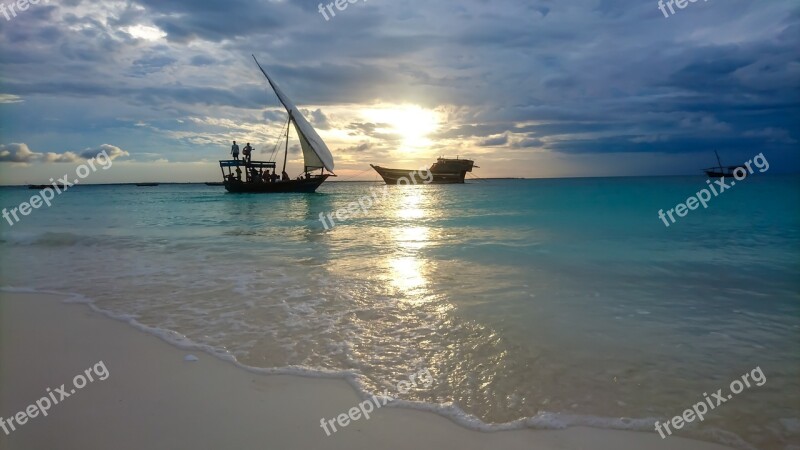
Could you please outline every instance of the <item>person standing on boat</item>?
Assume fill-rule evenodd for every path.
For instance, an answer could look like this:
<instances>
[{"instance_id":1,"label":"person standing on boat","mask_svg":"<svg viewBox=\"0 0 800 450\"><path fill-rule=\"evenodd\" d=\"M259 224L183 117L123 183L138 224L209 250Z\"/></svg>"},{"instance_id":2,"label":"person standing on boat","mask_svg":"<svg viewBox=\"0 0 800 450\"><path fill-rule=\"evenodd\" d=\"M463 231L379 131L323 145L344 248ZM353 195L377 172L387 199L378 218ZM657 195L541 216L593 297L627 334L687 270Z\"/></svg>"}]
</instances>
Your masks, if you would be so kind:
<instances>
[{"instance_id":1,"label":"person standing on boat","mask_svg":"<svg viewBox=\"0 0 800 450\"><path fill-rule=\"evenodd\" d=\"M270 181L273 183L277 182L278 178L279 178L276 172L276 169L273 169L272 173L270 176Z\"/></svg>"},{"instance_id":2,"label":"person standing on boat","mask_svg":"<svg viewBox=\"0 0 800 450\"><path fill-rule=\"evenodd\" d=\"M252 159L252 153L253 149L250 144L251 143L247 143L243 150L243 156L246 163L250 163Z\"/></svg>"},{"instance_id":3,"label":"person standing on boat","mask_svg":"<svg viewBox=\"0 0 800 450\"><path fill-rule=\"evenodd\" d=\"M236 143L236 141L233 141L233 144L231 148L231 153L233 157L233 159L238 161L239 157L239 147Z\"/></svg>"}]
</instances>

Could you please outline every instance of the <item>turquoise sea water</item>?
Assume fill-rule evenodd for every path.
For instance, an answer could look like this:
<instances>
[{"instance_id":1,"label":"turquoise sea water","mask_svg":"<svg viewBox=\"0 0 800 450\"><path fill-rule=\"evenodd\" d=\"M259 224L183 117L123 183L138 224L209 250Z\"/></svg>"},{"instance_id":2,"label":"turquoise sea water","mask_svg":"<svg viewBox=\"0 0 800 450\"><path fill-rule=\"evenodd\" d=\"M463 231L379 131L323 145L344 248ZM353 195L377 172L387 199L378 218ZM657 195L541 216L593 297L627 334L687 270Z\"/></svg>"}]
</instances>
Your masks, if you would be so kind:
<instances>
[{"instance_id":1,"label":"turquoise sea water","mask_svg":"<svg viewBox=\"0 0 800 450\"><path fill-rule=\"evenodd\" d=\"M221 188L202 185L122 186L76 186L12 227L4 222L0 232L0 286L77 293L114 315L130 319L170 339L198 345L252 367L347 376L365 391L379 392L420 369L429 369L436 379L434 386L399 396L410 406L434 409L466 425L481 428L592 426L653 431L654 420L671 418L742 375L760 366L767 383L746 389L679 434L748 448L781 449L800 444L800 260L800 177L753 175L667 228L657 216L658 210L672 208L706 186L704 177L687 177L474 181L466 185L387 187L373 183L325 183L315 195L229 195ZM326 231L318 214L331 213L371 195L373 206ZM0 188L0 205L10 209L36 193L22 188Z\"/></svg>"}]
</instances>

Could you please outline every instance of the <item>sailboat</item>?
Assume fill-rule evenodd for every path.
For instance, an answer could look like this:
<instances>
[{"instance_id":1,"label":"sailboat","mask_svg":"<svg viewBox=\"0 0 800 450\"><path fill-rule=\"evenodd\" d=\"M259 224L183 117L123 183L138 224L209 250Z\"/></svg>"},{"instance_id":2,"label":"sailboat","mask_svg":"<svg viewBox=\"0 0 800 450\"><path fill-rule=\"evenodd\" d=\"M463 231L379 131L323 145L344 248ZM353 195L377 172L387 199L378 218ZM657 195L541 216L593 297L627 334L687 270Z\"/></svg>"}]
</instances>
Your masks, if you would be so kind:
<instances>
[{"instance_id":1,"label":"sailboat","mask_svg":"<svg viewBox=\"0 0 800 450\"><path fill-rule=\"evenodd\" d=\"M266 78L269 84L288 113L282 175L277 178L275 161L255 161L248 159L223 160L219 161L226 190L231 193L313 193L328 177L337 176L333 173L334 165L333 157L327 146L303 115L267 73L253 56L256 64ZM290 179L286 172L286 164L288 159L289 133L293 124L299 138L304 158L304 169L302 174L295 179ZM271 177L269 171L272 170Z\"/></svg>"},{"instance_id":2,"label":"sailboat","mask_svg":"<svg viewBox=\"0 0 800 450\"><path fill-rule=\"evenodd\" d=\"M741 167L744 169L742 166L723 166L716 150L714 150L718 163L718 167L703 169L706 174L709 178L713 178L734 177L734 173L737 169ZM746 175L747 171L743 170Z\"/></svg>"}]
</instances>

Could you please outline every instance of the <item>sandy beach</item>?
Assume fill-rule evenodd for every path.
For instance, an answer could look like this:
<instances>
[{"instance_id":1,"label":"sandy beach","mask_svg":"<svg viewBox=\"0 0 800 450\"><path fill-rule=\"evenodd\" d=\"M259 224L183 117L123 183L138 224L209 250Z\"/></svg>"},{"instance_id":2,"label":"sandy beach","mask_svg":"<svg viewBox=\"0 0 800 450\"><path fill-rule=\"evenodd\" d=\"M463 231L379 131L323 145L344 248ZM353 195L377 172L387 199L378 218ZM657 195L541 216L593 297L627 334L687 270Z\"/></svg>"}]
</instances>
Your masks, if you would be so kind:
<instances>
[{"instance_id":1,"label":"sandy beach","mask_svg":"<svg viewBox=\"0 0 800 450\"><path fill-rule=\"evenodd\" d=\"M122 322L105 317L82 304L65 304L57 296L1 293L0 304L0 415L6 419L44 396L48 387L55 389L102 361L108 372L106 380L96 379L51 408L47 417L37 416L7 435L0 433L0 447L10 450L47 449L282 449L363 449L375 447L394 449L443 448L476 449L668 449L719 450L727 447L674 437L662 440L657 434L581 428L552 431L521 430L487 433L465 429L436 414L399 408L378 409L369 420L358 420L329 437L320 427L320 419L336 417L362 401L351 387L342 380L251 373L232 364L196 351L197 361L184 360L189 353Z\"/></svg>"}]
</instances>

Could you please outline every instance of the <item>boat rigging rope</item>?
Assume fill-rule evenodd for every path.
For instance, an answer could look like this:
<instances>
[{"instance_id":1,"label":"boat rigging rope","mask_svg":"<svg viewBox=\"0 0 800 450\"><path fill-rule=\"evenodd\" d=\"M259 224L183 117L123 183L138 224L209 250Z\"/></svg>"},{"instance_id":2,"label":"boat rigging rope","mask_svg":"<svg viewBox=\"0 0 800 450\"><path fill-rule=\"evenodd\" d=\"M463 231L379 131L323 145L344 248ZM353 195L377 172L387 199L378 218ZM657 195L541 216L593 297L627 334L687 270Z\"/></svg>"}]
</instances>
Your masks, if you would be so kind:
<instances>
[{"instance_id":1,"label":"boat rigging rope","mask_svg":"<svg viewBox=\"0 0 800 450\"><path fill-rule=\"evenodd\" d=\"M467 172L467 175L469 175L473 177L478 181L485 182L489 181L487 180L477 176L470 172Z\"/></svg>"},{"instance_id":2,"label":"boat rigging rope","mask_svg":"<svg viewBox=\"0 0 800 450\"><path fill-rule=\"evenodd\" d=\"M354 175L344 179L338 180L339 182L348 181L359 176L365 172L372 170L372 168L368 169L366 169Z\"/></svg>"},{"instance_id":3,"label":"boat rigging rope","mask_svg":"<svg viewBox=\"0 0 800 450\"><path fill-rule=\"evenodd\" d=\"M269 161L274 161L275 153L276 155L278 145L282 142L282 139L288 130L288 120L287 121L287 125L286 125L282 127L282 131L277 140L273 150L270 156ZM289 118L290 121L292 119L290 118Z\"/></svg>"}]
</instances>

